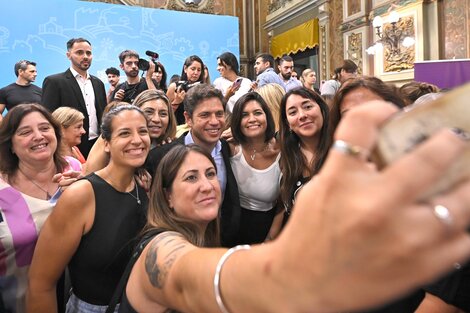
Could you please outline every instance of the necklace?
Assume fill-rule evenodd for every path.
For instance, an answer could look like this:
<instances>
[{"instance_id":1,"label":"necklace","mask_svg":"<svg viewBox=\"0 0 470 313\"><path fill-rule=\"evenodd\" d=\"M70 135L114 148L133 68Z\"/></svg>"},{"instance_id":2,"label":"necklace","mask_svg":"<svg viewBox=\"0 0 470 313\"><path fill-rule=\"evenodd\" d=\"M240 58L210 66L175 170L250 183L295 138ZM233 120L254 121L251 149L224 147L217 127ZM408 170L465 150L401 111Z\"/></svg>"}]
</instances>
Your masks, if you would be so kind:
<instances>
[{"instance_id":1,"label":"necklace","mask_svg":"<svg viewBox=\"0 0 470 313\"><path fill-rule=\"evenodd\" d=\"M262 150L257 151L256 149L252 149L252 153L250 155L251 160L254 161L256 157L256 156L257 153L261 153L265 151L269 145L269 143L267 143L263 148Z\"/></svg>"},{"instance_id":2,"label":"necklace","mask_svg":"<svg viewBox=\"0 0 470 313\"><path fill-rule=\"evenodd\" d=\"M135 196L130 192L126 192L130 195L136 200L139 205L141 204L141 201L139 195L138 187L136 182L134 178L134 180L136 191L136 196Z\"/></svg>"},{"instance_id":3,"label":"necklace","mask_svg":"<svg viewBox=\"0 0 470 313\"><path fill-rule=\"evenodd\" d=\"M18 167L18 170L32 183L38 188L42 191L46 193L46 200L50 200L52 196L49 193L47 189L45 189L42 187L27 175Z\"/></svg>"}]
</instances>

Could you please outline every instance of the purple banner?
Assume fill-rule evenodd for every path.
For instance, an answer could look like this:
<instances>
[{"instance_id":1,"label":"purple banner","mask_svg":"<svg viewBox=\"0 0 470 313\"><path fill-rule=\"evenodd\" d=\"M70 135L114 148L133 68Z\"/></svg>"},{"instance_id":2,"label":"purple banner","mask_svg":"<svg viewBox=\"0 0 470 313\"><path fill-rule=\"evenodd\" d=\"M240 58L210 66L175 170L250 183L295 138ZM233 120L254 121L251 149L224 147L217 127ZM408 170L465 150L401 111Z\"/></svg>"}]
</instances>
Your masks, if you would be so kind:
<instances>
[{"instance_id":1,"label":"purple banner","mask_svg":"<svg viewBox=\"0 0 470 313\"><path fill-rule=\"evenodd\" d=\"M461 60L446 60L430 61L416 62L414 66L414 79L415 81L431 83L436 85L440 88L453 88L462 85L467 82L470 82L470 59L463 59Z\"/></svg>"}]
</instances>

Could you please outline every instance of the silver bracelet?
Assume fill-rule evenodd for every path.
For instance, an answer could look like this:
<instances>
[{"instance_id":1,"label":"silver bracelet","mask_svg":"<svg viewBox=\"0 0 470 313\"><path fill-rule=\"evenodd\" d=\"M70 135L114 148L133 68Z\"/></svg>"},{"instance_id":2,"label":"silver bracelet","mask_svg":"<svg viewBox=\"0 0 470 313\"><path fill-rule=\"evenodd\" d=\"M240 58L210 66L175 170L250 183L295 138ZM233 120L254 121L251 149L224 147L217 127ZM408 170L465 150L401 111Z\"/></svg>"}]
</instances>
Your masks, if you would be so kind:
<instances>
[{"instance_id":1,"label":"silver bracelet","mask_svg":"<svg viewBox=\"0 0 470 313\"><path fill-rule=\"evenodd\" d=\"M225 252L223 256L220 259L217 264L215 273L214 278L214 290L215 298L219 308L222 313L230 313L224 304L222 299L220 285L220 278L221 270L224 264L231 255L235 252L241 250L247 250L251 248L250 245L239 245L232 248Z\"/></svg>"}]
</instances>

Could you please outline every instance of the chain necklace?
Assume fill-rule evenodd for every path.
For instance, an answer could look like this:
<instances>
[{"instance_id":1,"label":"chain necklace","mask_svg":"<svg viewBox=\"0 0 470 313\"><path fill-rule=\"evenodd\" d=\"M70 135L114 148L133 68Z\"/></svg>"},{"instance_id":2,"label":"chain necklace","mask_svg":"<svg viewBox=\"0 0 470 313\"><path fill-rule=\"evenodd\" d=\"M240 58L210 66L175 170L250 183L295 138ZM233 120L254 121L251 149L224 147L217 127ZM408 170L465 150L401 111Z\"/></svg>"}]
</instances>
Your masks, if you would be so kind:
<instances>
[{"instance_id":1,"label":"chain necklace","mask_svg":"<svg viewBox=\"0 0 470 313\"><path fill-rule=\"evenodd\" d=\"M136 196L135 196L130 192L126 192L130 195L136 200L139 205L141 204L141 200L140 200L138 188L137 183L134 178L134 182L136 191Z\"/></svg>"},{"instance_id":2,"label":"chain necklace","mask_svg":"<svg viewBox=\"0 0 470 313\"><path fill-rule=\"evenodd\" d=\"M251 160L254 161L256 157L257 152L258 153L261 153L265 151L266 151L266 150L269 145L269 143L267 143L263 148L262 150L257 151L256 149L252 149L252 153L250 155Z\"/></svg>"},{"instance_id":3,"label":"chain necklace","mask_svg":"<svg viewBox=\"0 0 470 313\"><path fill-rule=\"evenodd\" d=\"M46 193L46 200L50 200L52 196L53 195L50 195L47 189L45 189L42 187L27 175L18 167L18 170L32 183L38 188L42 191Z\"/></svg>"}]
</instances>

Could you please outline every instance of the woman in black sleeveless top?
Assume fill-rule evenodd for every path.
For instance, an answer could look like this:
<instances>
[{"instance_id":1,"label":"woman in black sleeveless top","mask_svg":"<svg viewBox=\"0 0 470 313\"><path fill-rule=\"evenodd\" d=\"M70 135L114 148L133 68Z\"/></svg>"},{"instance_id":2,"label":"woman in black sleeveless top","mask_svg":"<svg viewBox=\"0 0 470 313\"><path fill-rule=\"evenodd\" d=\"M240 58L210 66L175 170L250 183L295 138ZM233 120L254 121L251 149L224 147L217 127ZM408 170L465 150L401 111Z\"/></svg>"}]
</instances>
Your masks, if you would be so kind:
<instances>
[{"instance_id":1,"label":"woman in black sleeveless top","mask_svg":"<svg viewBox=\"0 0 470 313\"><path fill-rule=\"evenodd\" d=\"M102 136L105 141L105 150L110 156L110 163L104 168L71 185L64 193L40 234L31 269L28 305L32 312L55 312L54 287L59 276L68 264L71 280L72 294L67 305L67 312L95 312L106 307L131 255L136 237L144 226L148 199L145 191L136 183L134 176L135 170L144 164L150 145L146 116L136 106L124 105L111 110L103 119Z\"/></svg>"}]
</instances>

